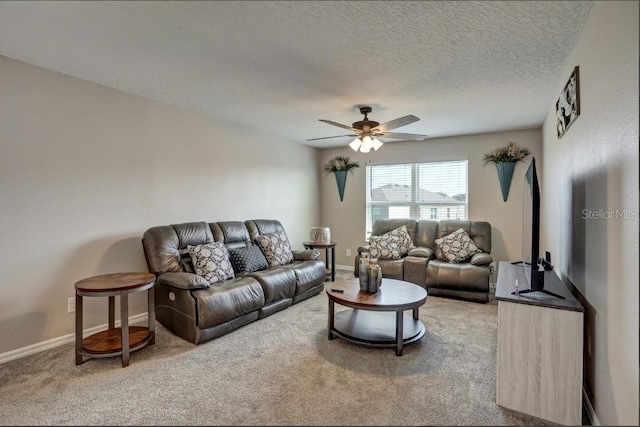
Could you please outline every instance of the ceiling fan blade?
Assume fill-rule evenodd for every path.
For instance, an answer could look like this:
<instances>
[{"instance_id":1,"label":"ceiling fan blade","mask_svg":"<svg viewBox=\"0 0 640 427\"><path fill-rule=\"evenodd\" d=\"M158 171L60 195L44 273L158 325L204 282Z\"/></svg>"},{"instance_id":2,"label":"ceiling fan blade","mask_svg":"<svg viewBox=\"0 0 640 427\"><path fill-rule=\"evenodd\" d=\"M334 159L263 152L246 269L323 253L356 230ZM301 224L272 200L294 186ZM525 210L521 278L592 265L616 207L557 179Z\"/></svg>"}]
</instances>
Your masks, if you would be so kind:
<instances>
[{"instance_id":1,"label":"ceiling fan blade","mask_svg":"<svg viewBox=\"0 0 640 427\"><path fill-rule=\"evenodd\" d=\"M413 115L406 115L408 116L401 117L382 124L372 129L372 131L386 132L387 131L393 129L413 123L420 120L419 118Z\"/></svg>"},{"instance_id":2,"label":"ceiling fan blade","mask_svg":"<svg viewBox=\"0 0 640 427\"><path fill-rule=\"evenodd\" d=\"M316 138L308 139L305 141L311 141L329 139L333 138L350 137L357 137L360 135L354 134L350 134L348 135L342 135L326 137Z\"/></svg>"},{"instance_id":3,"label":"ceiling fan blade","mask_svg":"<svg viewBox=\"0 0 640 427\"><path fill-rule=\"evenodd\" d=\"M319 119L319 121L336 126L342 128L354 131L355 132L360 133L361 131L350 126L342 124L328 120L324 119Z\"/></svg>"},{"instance_id":4,"label":"ceiling fan blade","mask_svg":"<svg viewBox=\"0 0 640 427\"><path fill-rule=\"evenodd\" d=\"M377 132L373 135L377 137L388 138L398 139L411 140L421 140L426 139L428 135L420 134L399 133L385 132Z\"/></svg>"}]
</instances>

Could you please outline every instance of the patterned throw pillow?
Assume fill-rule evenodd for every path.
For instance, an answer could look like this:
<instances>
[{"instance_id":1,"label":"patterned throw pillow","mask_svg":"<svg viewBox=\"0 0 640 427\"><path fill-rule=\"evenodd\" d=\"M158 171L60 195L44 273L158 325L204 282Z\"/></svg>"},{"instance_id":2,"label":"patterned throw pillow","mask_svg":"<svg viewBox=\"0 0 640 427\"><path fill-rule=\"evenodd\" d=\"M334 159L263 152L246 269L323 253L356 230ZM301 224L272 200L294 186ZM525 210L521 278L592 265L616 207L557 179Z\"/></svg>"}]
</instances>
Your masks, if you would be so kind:
<instances>
[{"instance_id":1,"label":"patterned throw pillow","mask_svg":"<svg viewBox=\"0 0 640 427\"><path fill-rule=\"evenodd\" d=\"M211 284L235 277L233 268L230 262L227 249L222 242L214 242L195 246L189 244L187 248L192 260L195 274L199 275L206 279Z\"/></svg>"},{"instance_id":2,"label":"patterned throw pillow","mask_svg":"<svg viewBox=\"0 0 640 427\"><path fill-rule=\"evenodd\" d=\"M293 259L293 256L289 242L286 233L282 231L271 233L256 237L255 240L258 246L259 246L268 262L270 267L292 263Z\"/></svg>"},{"instance_id":3,"label":"patterned throw pillow","mask_svg":"<svg viewBox=\"0 0 640 427\"><path fill-rule=\"evenodd\" d=\"M416 248L407 229L405 225L391 231L392 234L397 234L401 242L401 256L408 255L409 251Z\"/></svg>"},{"instance_id":4,"label":"patterned throw pillow","mask_svg":"<svg viewBox=\"0 0 640 427\"><path fill-rule=\"evenodd\" d=\"M267 260L258 246L253 245L248 247L229 250L229 257L234 269L235 273L245 273L257 271L265 269L269 267Z\"/></svg>"},{"instance_id":5,"label":"patterned throw pillow","mask_svg":"<svg viewBox=\"0 0 640 427\"><path fill-rule=\"evenodd\" d=\"M434 240L439 251L437 253L438 258L449 263L457 263L465 261L473 255L482 252L464 229L461 228L442 238Z\"/></svg>"},{"instance_id":6,"label":"patterned throw pillow","mask_svg":"<svg viewBox=\"0 0 640 427\"><path fill-rule=\"evenodd\" d=\"M371 236L369 243L370 248L369 257L371 258L388 259L399 259L402 257L407 255L410 250L415 248L415 247L405 225L397 228L379 236Z\"/></svg>"}]
</instances>

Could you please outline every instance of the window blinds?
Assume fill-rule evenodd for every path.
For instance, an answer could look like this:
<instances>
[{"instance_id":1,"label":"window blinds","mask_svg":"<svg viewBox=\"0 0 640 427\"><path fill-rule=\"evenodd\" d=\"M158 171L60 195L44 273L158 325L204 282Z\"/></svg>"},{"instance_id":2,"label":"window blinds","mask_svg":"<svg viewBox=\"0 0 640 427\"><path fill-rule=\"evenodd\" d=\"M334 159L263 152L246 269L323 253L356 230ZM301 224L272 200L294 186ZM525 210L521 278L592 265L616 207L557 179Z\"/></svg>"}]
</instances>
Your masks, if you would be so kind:
<instances>
[{"instance_id":1,"label":"window blinds","mask_svg":"<svg viewBox=\"0 0 640 427\"><path fill-rule=\"evenodd\" d=\"M467 219L468 160L453 161L386 165L367 165L366 170L366 209L367 219L366 237L368 240L374 222L381 219L410 218L418 220L429 219Z\"/></svg>"}]
</instances>

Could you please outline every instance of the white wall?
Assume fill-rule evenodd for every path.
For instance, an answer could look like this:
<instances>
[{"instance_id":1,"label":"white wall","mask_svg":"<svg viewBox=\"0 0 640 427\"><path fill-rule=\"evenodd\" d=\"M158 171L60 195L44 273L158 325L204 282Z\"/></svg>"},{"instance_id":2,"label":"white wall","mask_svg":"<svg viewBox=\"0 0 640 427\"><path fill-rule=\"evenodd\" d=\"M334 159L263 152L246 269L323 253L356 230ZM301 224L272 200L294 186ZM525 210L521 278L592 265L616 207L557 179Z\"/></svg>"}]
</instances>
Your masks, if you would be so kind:
<instances>
[{"instance_id":1,"label":"white wall","mask_svg":"<svg viewBox=\"0 0 640 427\"><path fill-rule=\"evenodd\" d=\"M0 354L74 332L74 314L67 314L67 298L74 296L74 282L93 275L124 271L148 271L140 240L144 231L151 226L193 221L243 220L257 218L279 219L287 231L293 246L307 239L310 227L318 222L318 176L308 172L316 167L318 150L250 129L242 129L190 112L141 98L0 56L0 255L2 270L0 277ZM87 298L85 305L85 328L106 323L106 298ZM131 316L146 311L145 294L135 294L130 304Z\"/></svg>"},{"instance_id":2,"label":"white wall","mask_svg":"<svg viewBox=\"0 0 640 427\"><path fill-rule=\"evenodd\" d=\"M389 142L377 151L366 154L353 152L349 147L321 150L318 167L319 172L327 160L336 155L343 155L360 162L361 167L347 178L344 200L340 201L334 174L320 176L321 190L321 226L331 227L332 240L336 241L336 263L343 265L353 266L357 248L365 243L366 212L365 185L365 166L367 162L374 164L408 163L468 159L468 205L469 219L489 221L492 226L492 254L496 263L500 260L515 261L521 259L521 230L523 177L531 157L517 164L514 174L507 202L503 202L495 164L484 165L482 160L483 154L512 141L531 150L543 170L541 129L525 130L433 139L417 142ZM346 249L351 249L352 257L346 257Z\"/></svg>"},{"instance_id":3,"label":"white wall","mask_svg":"<svg viewBox=\"0 0 640 427\"><path fill-rule=\"evenodd\" d=\"M543 126L544 173L543 178L543 218L544 242L554 253L556 270L567 283L575 287L586 310L585 363L585 383L601 425L639 425L639 349L638 208L638 98L638 13L638 2L595 2L577 46L567 64L564 74L558 77L558 96L574 66L579 65L581 114L560 140L556 136L555 103L550 108ZM606 219L585 219L584 209L605 216L617 210L628 216Z\"/></svg>"}]
</instances>

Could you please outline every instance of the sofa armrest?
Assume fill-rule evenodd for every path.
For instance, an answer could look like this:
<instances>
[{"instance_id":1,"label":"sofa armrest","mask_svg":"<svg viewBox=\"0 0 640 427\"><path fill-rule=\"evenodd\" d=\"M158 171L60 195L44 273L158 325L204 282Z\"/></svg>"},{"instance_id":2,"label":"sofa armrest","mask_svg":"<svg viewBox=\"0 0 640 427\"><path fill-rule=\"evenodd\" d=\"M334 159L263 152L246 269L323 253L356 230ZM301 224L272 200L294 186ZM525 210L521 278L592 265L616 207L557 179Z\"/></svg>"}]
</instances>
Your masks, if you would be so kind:
<instances>
[{"instance_id":1,"label":"sofa armrest","mask_svg":"<svg viewBox=\"0 0 640 427\"><path fill-rule=\"evenodd\" d=\"M361 246L359 246L357 250L358 250L358 254L360 255L364 253L369 253L370 251L370 247L367 243L367 245Z\"/></svg>"},{"instance_id":2,"label":"sofa armrest","mask_svg":"<svg viewBox=\"0 0 640 427\"><path fill-rule=\"evenodd\" d=\"M494 261L493 260L491 255L487 253L477 253L472 256L470 262L473 265L487 265Z\"/></svg>"},{"instance_id":3,"label":"sofa armrest","mask_svg":"<svg viewBox=\"0 0 640 427\"><path fill-rule=\"evenodd\" d=\"M430 259L433 257L434 252L431 248L425 247L417 247L413 249L412 249L408 252L408 256L420 257Z\"/></svg>"},{"instance_id":4,"label":"sofa armrest","mask_svg":"<svg viewBox=\"0 0 640 427\"><path fill-rule=\"evenodd\" d=\"M296 260L307 261L314 260L318 259L320 255L319 251L314 249L308 249L306 250L292 250L292 253L295 261Z\"/></svg>"},{"instance_id":5,"label":"sofa armrest","mask_svg":"<svg viewBox=\"0 0 640 427\"><path fill-rule=\"evenodd\" d=\"M172 272L170 273L165 273L159 276L156 281L157 284L165 284L177 288L187 290L194 290L208 288L210 285L208 281L203 277L193 273L181 272Z\"/></svg>"}]
</instances>

